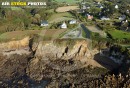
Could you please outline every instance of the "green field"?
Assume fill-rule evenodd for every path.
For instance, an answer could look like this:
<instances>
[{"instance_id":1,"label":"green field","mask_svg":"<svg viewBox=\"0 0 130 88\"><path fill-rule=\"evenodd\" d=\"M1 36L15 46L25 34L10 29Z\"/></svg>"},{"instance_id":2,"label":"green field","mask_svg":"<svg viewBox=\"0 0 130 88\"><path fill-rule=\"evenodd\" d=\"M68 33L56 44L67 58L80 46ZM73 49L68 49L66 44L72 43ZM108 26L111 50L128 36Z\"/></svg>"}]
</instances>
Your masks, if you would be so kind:
<instances>
[{"instance_id":1,"label":"green field","mask_svg":"<svg viewBox=\"0 0 130 88\"><path fill-rule=\"evenodd\" d=\"M125 38L130 39L130 33L118 30L111 30L107 32L109 33L108 34L114 39L121 39Z\"/></svg>"},{"instance_id":2,"label":"green field","mask_svg":"<svg viewBox=\"0 0 130 88\"><path fill-rule=\"evenodd\" d=\"M4 42L12 40L17 40L22 39L27 36L32 36L37 35L41 36L44 40L55 39L60 37L62 33L63 34L66 30L67 29L48 29L46 30L32 30L18 31L7 32L0 35L0 42Z\"/></svg>"},{"instance_id":3,"label":"green field","mask_svg":"<svg viewBox=\"0 0 130 88\"><path fill-rule=\"evenodd\" d=\"M60 22L65 20L69 20L74 18L74 16L68 12L64 12L62 13L55 13L49 18L49 22L52 23L57 22L55 23Z\"/></svg>"},{"instance_id":4,"label":"green field","mask_svg":"<svg viewBox=\"0 0 130 88\"><path fill-rule=\"evenodd\" d=\"M18 11L23 9L19 7L18 7L11 7L11 10L15 10Z\"/></svg>"},{"instance_id":5,"label":"green field","mask_svg":"<svg viewBox=\"0 0 130 88\"><path fill-rule=\"evenodd\" d=\"M40 30L28 30L24 31L19 31L7 32L0 35L0 41L5 41L8 40L6 41L11 40L18 40L24 38L26 36L30 36L31 35L40 33Z\"/></svg>"},{"instance_id":6,"label":"green field","mask_svg":"<svg viewBox=\"0 0 130 88\"><path fill-rule=\"evenodd\" d=\"M46 10L45 12L50 13L54 13L54 9L48 9L50 10Z\"/></svg>"},{"instance_id":7,"label":"green field","mask_svg":"<svg viewBox=\"0 0 130 88\"><path fill-rule=\"evenodd\" d=\"M69 4L74 4L78 2L81 2L83 0L52 0L60 3L61 3L65 2Z\"/></svg>"}]
</instances>

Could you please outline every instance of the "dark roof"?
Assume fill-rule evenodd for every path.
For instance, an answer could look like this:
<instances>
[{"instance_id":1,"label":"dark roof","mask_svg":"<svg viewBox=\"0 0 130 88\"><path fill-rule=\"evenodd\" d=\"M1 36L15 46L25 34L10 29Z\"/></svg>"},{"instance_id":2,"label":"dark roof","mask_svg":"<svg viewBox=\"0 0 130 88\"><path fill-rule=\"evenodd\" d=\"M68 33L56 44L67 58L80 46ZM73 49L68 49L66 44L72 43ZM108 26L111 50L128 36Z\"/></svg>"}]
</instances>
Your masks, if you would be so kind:
<instances>
[{"instance_id":1,"label":"dark roof","mask_svg":"<svg viewBox=\"0 0 130 88\"><path fill-rule=\"evenodd\" d=\"M41 24L48 24L48 22L44 20L45 21L41 21Z\"/></svg>"}]
</instances>

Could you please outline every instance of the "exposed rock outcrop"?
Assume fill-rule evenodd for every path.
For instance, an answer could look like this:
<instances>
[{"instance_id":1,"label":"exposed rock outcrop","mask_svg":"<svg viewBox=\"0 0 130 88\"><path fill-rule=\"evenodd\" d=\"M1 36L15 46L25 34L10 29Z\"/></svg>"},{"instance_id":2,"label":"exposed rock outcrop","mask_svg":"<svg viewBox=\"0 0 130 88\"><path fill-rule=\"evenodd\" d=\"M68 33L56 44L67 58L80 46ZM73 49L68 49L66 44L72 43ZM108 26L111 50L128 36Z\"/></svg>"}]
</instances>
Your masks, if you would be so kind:
<instances>
[{"instance_id":1,"label":"exposed rock outcrop","mask_svg":"<svg viewBox=\"0 0 130 88\"><path fill-rule=\"evenodd\" d=\"M66 40L62 39L58 39L51 42L40 42L39 44L35 44L33 47L34 50L35 45L38 45L36 50L35 57L31 60L27 69L27 73L31 78L39 81L47 77L44 77L44 71L48 69L45 68L48 66L52 69L54 70L68 72L77 69L82 68L84 66L93 65L91 66L98 67L103 67L95 61L93 59L94 55L98 52L95 50L91 50L87 47L89 47L89 42L88 44L87 40L69 40L71 39ZM67 65L65 64L68 63L72 63L71 65ZM58 61L56 60L59 60L59 63L54 63ZM65 61L66 63L63 64L61 64ZM52 73L54 72L50 72L48 73ZM77 62L78 60L78 64ZM63 62L62 61L63 59Z\"/></svg>"},{"instance_id":2,"label":"exposed rock outcrop","mask_svg":"<svg viewBox=\"0 0 130 88\"><path fill-rule=\"evenodd\" d=\"M5 43L1 43L0 46L0 51L8 51L16 49L20 49L20 48L24 47L24 48L29 46L29 42L30 38L28 37L23 38L25 39L20 40L7 42Z\"/></svg>"},{"instance_id":3,"label":"exposed rock outcrop","mask_svg":"<svg viewBox=\"0 0 130 88\"><path fill-rule=\"evenodd\" d=\"M48 67L54 70L67 72L81 67L85 65L93 65L91 64L95 63L95 66L102 67L96 61L92 60L93 57L96 52L94 50L92 51L88 48L89 46L87 40L82 39L80 40L63 39L59 39L49 42L36 42L32 43L31 39L28 37L27 37L23 39L22 40L6 42L7 43L1 43L0 46L0 52L1 56L0 65L0 80L6 80L11 79L18 76L22 76L22 75L26 74L31 78L35 80L42 80L44 77L44 72L46 69ZM67 63L71 63L73 65L64 65ZM90 62L92 62L93 63L89 64L89 58L90 60L91 58ZM56 62L59 61L59 63ZM62 62L63 59L63 64Z\"/></svg>"},{"instance_id":4,"label":"exposed rock outcrop","mask_svg":"<svg viewBox=\"0 0 130 88\"><path fill-rule=\"evenodd\" d=\"M122 75L116 76L106 75L108 76L101 76L102 74L105 75L108 71L109 70L105 69L98 63L93 59L95 55L96 54L100 52L96 50L92 50L90 46L88 41L83 39L76 40L66 39L59 39L52 41L48 41L32 42L29 37L27 37L23 39L18 41L12 41L5 43L1 43L0 46L0 87L7 87L11 85L11 87L15 87L18 86L22 88L27 87L31 88L30 87L29 83L32 82L28 79L31 79L39 82L42 83L41 80L50 80L51 78L51 81L47 87L45 88L63 88L65 87L70 88L68 87L77 88L98 87L118 87L118 83L120 87L129 87L129 76L129 71L127 75L122 77ZM13 81L7 82L5 82L10 80L14 80ZM39 84L45 86L44 82L43 84Z\"/></svg>"},{"instance_id":5,"label":"exposed rock outcrop","mask_svg":"<svg viewBox=\"0 0 130 88\"><path fill-rule=\"evenodd\" d=\"M0 80L8 80L21 76L25 74L26 68L28 64L28 61L32 54L32 53L33 52L29 51L29 37L27 37L23 39L18 41L12 41L5 43L1 43L0 46Z\"/></svg>"},{"instance_id":6,"label":"exposed rock outcrop","mask_svg":"<svg viewBox=\"0 0 130 88\"><path fill-rule=\"evenodd\" d=\"M61 58L59 59L63 59L67 60L73 58L76 60L89 59L93 58L93 56L97 53L99 53L95 50L90 50L89 47L91 47L87 44L90 44L86 41L88 40L70 40L58 39L60 40L56 40L51 42L45 42L47 43L43 42L45 43L40 42L37 48L36 52L35 57L41 57L39 56L46 57L47 57L51 59L57 58L57 59ZM52 57L54 58L51 58Z\"/></svg>"}]
</instances>

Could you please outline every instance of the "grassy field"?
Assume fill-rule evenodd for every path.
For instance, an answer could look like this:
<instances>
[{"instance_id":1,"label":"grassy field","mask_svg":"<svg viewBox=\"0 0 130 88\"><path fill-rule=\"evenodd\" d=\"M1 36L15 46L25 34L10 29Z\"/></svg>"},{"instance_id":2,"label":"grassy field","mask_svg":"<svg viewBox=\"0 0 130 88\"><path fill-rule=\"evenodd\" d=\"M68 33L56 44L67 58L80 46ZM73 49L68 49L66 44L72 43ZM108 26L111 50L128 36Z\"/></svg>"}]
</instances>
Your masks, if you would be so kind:
<instances>
[{"instance_id":1,"label":"grassy field","mask_svg":"<svg viewBox=\"0 0 130 88\"><path fill-rule=\"evenodd\" d=\"M108 31L108 35L109 33L113 39L121 39L126 38L130 39L130 33L118 30L112 30Z\"/></svg>"},{"instance_id":2,"label":"grassy field","mask_svg":"<svg viewBox=\"0 0 130 88\"><path fill-rule=\"evenodd\" d=\"M79 6L65 6L63 7L59 7L55 10L58 12L66 12L71 10L75 10L79 9Z\"/></svg>"},{"instance_id":3,"label":"grassy field","mask_svg":"<svg viewBox=\"0 0 130 88\"><path fill-rule=\"evenodd\" d=\"M51 39L55 39L60 37L60 34L64 33L67 29L48 29L50 30L46 30L40 31L39 35L42 37L44 37L44 40L46 38L50 40Z\"/></svg>"},{"instance_id":4,"label":"grassy field","mask_svg":"<svg viewBox=\"0 0 130 88\"><path fill-rule=\"evenodd\" d=\"M47 30L33 30L19 31L7 32L0 35L0 39L1 43L3 41L13 40L17 40L22 39L27 36L31 36L36 34L41 36L43 39L48 40L52 39L59 38L60 34L64 33L66 30L67 29L49 29Z\"/></svg>"},{"instance_id":5,"label":"grassy field","mask_svg":"<svg viewBox=\"0 0 130 88\"><path fill-rule=\"evenodd\" d=\"M98 34L102 37L106 38L106 33L104 31L100 30L101 29L95 26L86 26L88 29L89 30L94 33L97 33Z\"/></svg>"},{"instance_id":6,"label":"grassy field","mask_svg":"<svg viewBox=\"0 0 130 88\"><path fill-rule=\"evenodd\" d=\"M26 36L28 36L32 34L33 36L33 34L37 34L40 33L40 30L28 30L26 31L19 31L7 32L0 35L0 40L16 40L24 38Z\"/></svg>"},{"instance_id":7,"label":"grassy field","mask_svg":"<svg viewBox=\"0 0 130 88\"><path fill-rule=\"evenodd\" d=\"M45 12L50 13L54 13L54 9L48 9L50 10L46 10Z\"/></svg>"},{"instance_id":8,"label":"grassy field","mask_svg":"<svg viewBox=\"0 0 130 88\"><path fill-rule=\"evenodd\" d=\"M58 22L66 20L69 20L74 18L74 16L68 12L64 12L62 13L54 13L49 19L50 24L51 23Z\"/></svg>"},{"instance_id":9,"label":"grassy field","mask_svg":"<svg viewBox=\"0 0 130 88\"><path fill-rule=\"evenodd\" d=\"M74 4L78 2L81 2L83 0L53 0L60 3L61 3L65 2L69 4Z\"/></svg>"},{"instance_id":10,"label":"grassy field","mask_svg":"<svg viewBox=\"0 0 130 88\"><path fill-rule=\"evenodd\" d=\"M23 9L19 7L18 7L11 7L11 10L17 10L18 11Z\"/></svg>"}]
</instances>

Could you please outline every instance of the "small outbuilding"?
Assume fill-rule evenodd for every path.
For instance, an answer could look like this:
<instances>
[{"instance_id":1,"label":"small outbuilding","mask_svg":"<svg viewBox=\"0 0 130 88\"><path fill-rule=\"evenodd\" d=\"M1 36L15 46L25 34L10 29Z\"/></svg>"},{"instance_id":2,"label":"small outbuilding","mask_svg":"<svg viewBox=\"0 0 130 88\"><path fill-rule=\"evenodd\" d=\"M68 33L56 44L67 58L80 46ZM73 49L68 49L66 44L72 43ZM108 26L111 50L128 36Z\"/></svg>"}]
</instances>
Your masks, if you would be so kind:
<instances>
[{"instance_id":1,"label":"small outbuilding","mask_svg":"<svg viewBox=\"0 0 130 88\"><path fill-rule=\"evenodd\" d=\"M70 22L69 20L69 24L76 24L78 22L75 20L71 20Z\"/></svg>"},{"instance_id":2,"label":"small outbuilding","mask_svg":"<svg viewBox=\"0 0 130 88\"><path fill-rule=\"evenodd\" d=\"M47 21L41 21L41 26L48 26L49 25Z\"/></svg>"},{"instance_id":3,"label":"small outbuilding","mask_svg":"<svg viewBox=\"0 0 130 88\"><path fill-rule=\"evenodd\" d=\"M92 20L93 19L93 15L87 14L86 13L87 19Z\"/></svg>"},{"instance_id":4,"label":"small outbuilding","mask_svg":"<svg viewBox=\"0 0 130 88\"><path fill-rule=\"evenodd\" d=\"M104 16L100 18L102 19L100 20L109 20L111 19L105 16Z\"/></svg>"},{"instance_id":5,"label":"small outbuilding","mask_svg":"<svg viewBox=\"0 0 130 88\"><path fill-rule=\"evenodd\" d=\"M126 15L123 15L119 17L119 20L122 21L126 19Z\"/></svg>"},{"instance_id":6,"label":"small outbuilding","mask_svg":"<svg viewBox=\"0 0 130 88\"><path fill-rule=\"evenodd\" d=\"M115 9L118 9L119 8L118 5L115 5Z\"/></svg>"},{"instance_id":7,"label":"small outbuilding","mask_svg":"<svg viewBox=\"0 0 130 88\"><path fill-rule=\"evenodd\" d=\"M62 29L66 29L67 28L67 24L64 22L61 26Z\"/></svg>"}]
</instances>

